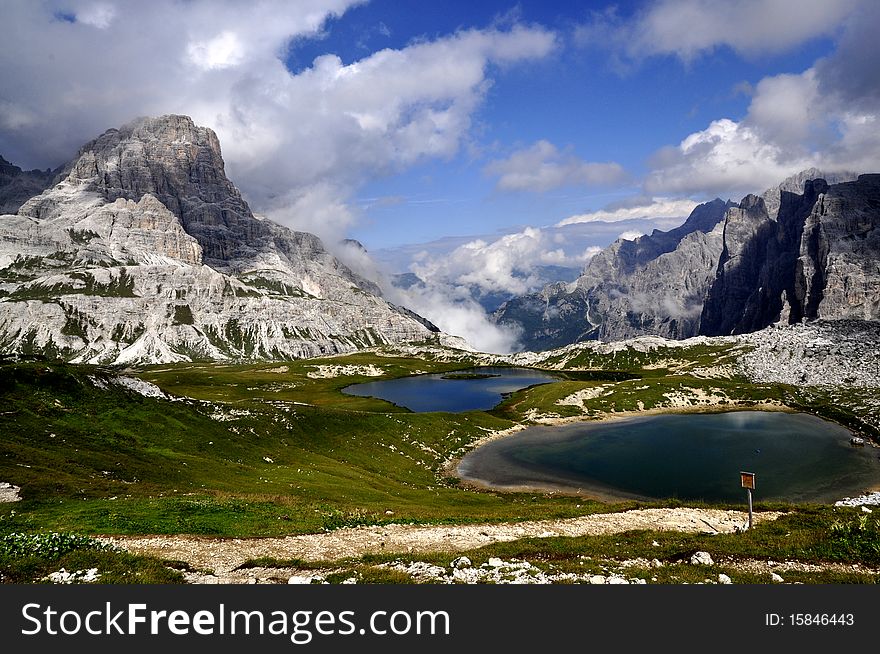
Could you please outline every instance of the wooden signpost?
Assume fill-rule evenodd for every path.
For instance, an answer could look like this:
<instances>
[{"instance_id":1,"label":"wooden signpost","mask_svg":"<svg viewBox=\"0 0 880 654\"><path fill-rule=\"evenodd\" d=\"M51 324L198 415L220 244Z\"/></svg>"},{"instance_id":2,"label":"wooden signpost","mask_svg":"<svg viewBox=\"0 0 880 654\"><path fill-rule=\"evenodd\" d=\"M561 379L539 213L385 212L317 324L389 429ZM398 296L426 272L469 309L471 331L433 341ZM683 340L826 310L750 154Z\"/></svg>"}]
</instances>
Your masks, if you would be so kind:
<instances>
[{"instance_id":1,"label":"wooden signpost","mask_svg":"<svg viewBox=\"0 0 880 654\"><path fill-rule=\"evenodd\" d=\"M748 529L751 529L753 520L752 499L752 490L755 489L755 473L740 471L741 479L741 486L747 490L748 504Z\"/></svg>"}]
</instances>

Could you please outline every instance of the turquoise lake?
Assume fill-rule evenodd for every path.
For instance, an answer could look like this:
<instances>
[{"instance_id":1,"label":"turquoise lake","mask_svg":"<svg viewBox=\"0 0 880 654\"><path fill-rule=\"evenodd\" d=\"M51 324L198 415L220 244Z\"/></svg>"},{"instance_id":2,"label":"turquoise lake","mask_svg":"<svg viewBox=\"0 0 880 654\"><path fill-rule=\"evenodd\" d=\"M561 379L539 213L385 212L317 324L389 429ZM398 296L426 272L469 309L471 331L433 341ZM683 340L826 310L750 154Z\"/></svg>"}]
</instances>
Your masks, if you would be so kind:
<instances>
[{"instance_id":1,"label":"turquoise lake","mask_svg":"<svg viewBox=\"0 0 880 654\"><path fill-rule=\"evenodd\" d=\"M519 433L485 444L465 456L458 467L459 477L483 486L502 489L553 489L610 499L617 498L698 500L744 502L745 492L740 486L740 471L756 472L755 499L794 502L828 502L880 486L880 449L869 446L855 448L850 444L851 432L840 426L808 414L758 411L740 411L710 414L668 414L599 422L585 422L549 427L531 427Z\"/></svg>"}]
</instances>

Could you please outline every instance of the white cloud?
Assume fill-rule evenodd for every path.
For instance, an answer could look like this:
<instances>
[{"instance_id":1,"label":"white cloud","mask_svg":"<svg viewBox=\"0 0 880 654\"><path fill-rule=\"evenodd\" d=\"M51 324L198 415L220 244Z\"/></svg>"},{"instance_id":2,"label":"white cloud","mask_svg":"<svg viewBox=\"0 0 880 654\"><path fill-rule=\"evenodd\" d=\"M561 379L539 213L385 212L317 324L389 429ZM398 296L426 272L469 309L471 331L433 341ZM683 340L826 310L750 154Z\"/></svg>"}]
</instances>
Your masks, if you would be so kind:
<instances>
[{"instance_id":1,"label":"white cloud","mask_svg":"<svg viewBox=\"0 0 880 654\"><path fill-rule=\"evenodd\" d=\"M608 185L623 181L627 175L620 165L614 162L598 163L583 161L568 150L561 151L553 144L545 140L540 140L529 147L513 152L508 158L492 161L484 168L484 172L491 176L498 176L497 188L506 191L523 191L542 192L565 186L581 186Z\"/></svg>"},{"instance_id":2,"label":"white cloud","mask_svg":"<svg viewBox=\"0 0 880 654\"><path fill-rule=\"evenodd\" d=\"M481 351L497 353L508 353L516 349L519 333L514 329L497 325L491 322L484 309L472 298L467 289L440 283L429 283L423 288L414 287L409 290L395 289L389 298L394 302L405 306L425 317L446 333L463 337L473 346Z\"/></svg>"},{"instance_id":3,"label":"white cloud","mask_svg":"<svg viewBox=\"0 0 880 654\"><path fill-rule=\"evenodd\" d=\"M468 138L472 115L484 99L492 65L508 65L545 56L556 46L555 34L541 28L520 26L466 30L432 40L421 40L399 50L385 49L346 65L334 54L318 57L311 67L291 75L281 59L295 40L319 36L326 20L358 3L351 0L269 0L258 3L158 0L150 3L101 4L114 12L97 12L95 4L5 3L0 7L0 23L17 27L5 33L0 65L4 73L0 102L7 111L0 123L0 148L6 158L26 167L57 165L73 155L84 141L137 116L184 113L219 133L229 174L257 211L296 227L313 229L323 235L339 233L356 218L347 204L363 181L433 158L453 156ZM58 11L76 16L73 22L56 18ZM96 39L94 25L109 24Z\"/></svg>"},{"instance_id":4,"label":"white cloud","mask_svg":"<svg viewBox=\"0 0 880 654\"><path fill-rule=\"evenodd\" d=\"M450 252L437 256L426 253L410 266L410 270L425 281L450 284L454 286L471 286L490 292L501 292L520 294L528 292L543 284L543 277L537 267L543 265L552 265L580 268L593 251L585 251L578 254L567 254L556 240L554 232L533 227L526 227L522 231L504 235L491 242L481 239L471 241L457 247Z\"/></svg>"},{"instance_id":5,"label":"white cloud","mask_svg":"<svg viewBox=\"0 0 880 654\"><path fill-rule=\"evenodd\" d=\"M687 217L698 203L686 198L673 198L660 197L656 198L646 198L634 206L623 206L604 209L571 216L557 223L557 227L581 223L600 222L617 222L627 220L639 219L648 220L660 218L666 219Z\"/></svg>"},{"instance_id":6,"label":"white cloud","mask_svg":"<svg viewBox=\"0 0 880 654\"><path fill-rule=\"evenodd\" d=\"M79 22L101 29L106 29L111 25L117 14L116 9L113 5L105 3L95 3L85 6L77 12L76 17Z\"/></svg>"},{"instance_id":7,"label":"white cloud","mask_svg":"<svg viewBox=\"0 0 880 654\"><path fill-rule=\"evenodd\" d=\"M823 69L816 65L799 75L784 74L764 78L757 84L746 116L740 121L725 119L713 121L706 129L690 134L676 146L664 148L653 156L652 169L644 183L646 191L656 193L742 194L761 191L800 171L813 166L828 171L852 170L869 173L880 168L880 138L877 128L880 123L880 104L854 101L850 96L821 93L822 81L819 76ZM877 91L866 86L862 93L867 96ZM862 66L864 62L851 62L851 66Z\"/></svg>"},{"instance_id":8,"label":"white cloud","mask_svg":"<svg viewBox=\"0 0 880 654\"><path fill-rule=\"evenodd\" d=\"M646 191L653 193L704 193L712 195L752 192L771 186L793 173L817 164L814 157L803 155L792 155L775 143L765 140L759 131L745 123L738 123L728 119L721 119L712 122L706 129L689 135L676 147L665 148L654 156L653 167L644 184Z\"/></svg>"},{"instance_id":9,"label":"white cloud","mask_svg":"<svg viewBox=\"0 0 880 654\"><path fill-rule=\"evenodd\" d=\"M225 30L216 36L207 40L190 42L187 47L187 57L190 62L205 70L211 70L222 69L237 66L243 61L245 52L244 46L235 33L229 30Z\"/></svg>"},{"instance_id":10,"label":"white cloud","mask_svg":"<svg viewBox=\"0 0 880 654\"><path fill-rule=\"evenodd\" d=\"M871 170L880 166L880 141L876 129L880 108L880 43L876 36L880 5L872 0L843 0L835 3L822 0L660 0L625 21L612 11L597 16L578 33L582 41L588 41L602 32L604 42L622 62L654 55L674 55L688 62L719 47L728 47L746 56L784 52L817 37L832 37L837 44L833 53L800 74L782 74L765 77L756 84L741 84L736 87L752 96L747 114L739 119L721 118L654 154L643 185L646 193L736 196L762 190L803 169L814 166L827 170Z\"/></svg>"},{"instance_id":11,"label":"white cloud","mask_svg":"<svg viewBox=\"0 0 880 654\"><path fill-rule=\"evenodd\" d=\"M644 232L637 230L629 230L621 233L617 239L628 240L632 241L644 235Z\"/></svg>"},{"instance_id":12,"label":"white cloud","mask_svg":"<svg viewBox=\"0 0 880 654\"><path fill-rule=\"evenodd\" d=\"M653 55L674 55L686 61L723 46L731 48L741 54L754 57L763 54L784 52L808 40L834 34L841 24L863 0L714 0L662 0L651 4L628 21L621 20L615 11L597 14L592 21L580 27L575 36L582 44L595 44L612 48L625 59L636 59Z\"/></svg>"},{"instance_id":13,"label":"white cloud","mask_svg":"<svg viewBox=\"0 0 880 654\"><path fill-rule=\"evenodd\" d=\"M426 317L446 332L462 336L480 350L495 352L509 352L517 347L518 333L514 329L494 324L476 298L493 294L523 294L543 287L547 282L540 269L541 265L554 265L579 268L602 248L591 246L576 252L569 252L557 242L555 230L526 227L520 231L491 239L474 239L456 246L424 249L408 248L409 270L417 275L424 283L405 290L390 287L386 282L386 296L394 302L402 304Z\"/></svg>"}]
</instances>

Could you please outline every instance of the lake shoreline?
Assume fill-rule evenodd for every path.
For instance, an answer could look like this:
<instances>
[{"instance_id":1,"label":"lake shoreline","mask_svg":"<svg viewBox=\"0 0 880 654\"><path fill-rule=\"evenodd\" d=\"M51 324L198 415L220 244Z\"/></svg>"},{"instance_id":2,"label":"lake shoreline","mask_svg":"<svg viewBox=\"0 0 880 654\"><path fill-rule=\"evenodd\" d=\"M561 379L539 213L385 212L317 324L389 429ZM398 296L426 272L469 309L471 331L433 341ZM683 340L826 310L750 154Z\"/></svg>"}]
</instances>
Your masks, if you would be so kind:
<instances>
[{"instance_id":1,"label":"lake shoreline","mask_svg":"<svg viewBox=\"0 0 880 654\"><path fill-rule=\"evenodd\" d=\"M547 481L534 484L498 484L479 479L467 478L460 468L463 459L476 450L490 443L510 437L532 427L552 427L579 423L598 424L624 421L661 415L718 414L745 411L771 412L810 415L836 424L853 434L849 426L825 419L811 412L798 410L776 401L769 401L746 405L731 405L709 404L684 406L661 407L631 411L607 412L593 416L549 417L539 419L528 425L518 423L506 429L491 432L469 444L466 449L447 459L441 467L441 476L456 479L461 487L476 492L493 492L516 493L528 492L579 497L607 503L626 501L663 501L659 498L644 496L609 488L598 483L578 483L575 489L571 481L560 477L555 483L551 475L546 473ZM880 492L880 482L864 488L864 493ZM868 447L879 447L872 441L867 442Z\"/></svg>"}]
</instances>

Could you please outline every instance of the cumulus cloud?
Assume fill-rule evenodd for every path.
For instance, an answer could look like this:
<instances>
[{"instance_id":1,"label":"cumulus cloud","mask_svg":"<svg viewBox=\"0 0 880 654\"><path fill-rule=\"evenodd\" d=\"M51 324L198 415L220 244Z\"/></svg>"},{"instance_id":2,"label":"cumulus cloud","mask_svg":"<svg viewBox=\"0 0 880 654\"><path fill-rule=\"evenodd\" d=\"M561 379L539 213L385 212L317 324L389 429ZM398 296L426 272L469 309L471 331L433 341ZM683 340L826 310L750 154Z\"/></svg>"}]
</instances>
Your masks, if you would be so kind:
<instances>
[{"instance_id":1,"label":"cumulus cloud","mask_svg":"<svg viewBox=\"0 0 880 654\"><path fill-rule=\"evenodd\" d=\"M581 268L594 251L589 248L577 253L569 253L556 241L554 232L533 227L526 227L522 231L502 236L493 241L479 239L468 242L441 256L423 255L409 267L421 279L429 281L441 281L455 286L476 287L488 292L504 292L512 294L522 294L533 290L544 283L545 279L538 267L548 265Z\"/></svg>"},{"instance_id":2,"label":"cumulus cloud","mask_svg":"<svg viewBox=\"0 0 880 654\"><path fill-rule=\"evenodd\" d=\"M596 14L576 31L576 38L580 43L612 48L623 60L636 60L653 55L673 55L687 61L720 47L728 47L748 57L783 52L810 39L833 34L862 0L767 0L661 0L651 4L628 20L623 20L614 9Z\"/></svg>"},{"instance_id":3,"label":"cumulus cloud","mask_svg":"<svg viewBox=\"0 0 880 654\"><path fill-rule=\"evenodd\" d=\"M646 178L644 185L647 192L726 194L751 192L768 187L797 171L816 165L816 157L799 153L794 156L772 141L765 139L759 131L748 124L725 119L712 122L706 129L689 135L678 146L665 148L655 154L652 163L653 169Z\"/></svg>"},{"instance_id":4,"label":"cumulus cloud","mask_svg":"<svg viewBox=\"0 0 880 654\"><path fill-rule=\"evenodd\" d=\"M571 216L557 223L557 227L582 223L601 222L617 222L638 219L645 220L686 218L698 203L688 198L646 197L640 196L604 209Z\"/></svg>"},{"instance_id":5,"label":"cumulus cloud","mask_svg":"<svg viewBox=\"0 0 880 654\"><path fill-rule=\"evenodd\" d=\"M529 147L515 151L509 157L490 162L483 170L488 176L498 176L497 189L507 191L520 191L543 192L565 186L590 186L614 184L626 180L626 173L619 164L612 162L601 163L587 162L579 158L569 150L560 150L553 144L545 140L540 140Z\"/></svg>"},{"instance_id":6,"label":"cumulus cloud","mask_svg":"<svg viewBox=\"0 0 880 654\"><path fill-rule=\"evenodd\" d=\"M814 166L827 171L852 170L867 172L880 168L880 135L877 131L880 105L852 103L837 95L822 95L819 91L820 82L815 66L799 75L781 75L765 78L756 86L748 112L742 120L719 119L712 122L706 129L690 134L677 145L661 149L651 160L652 169L643 183L646 191L654 193L685 193L724 194L758 192L801 170Z\"/></svg>"},{"instance_id":7,"label":"cumulus cloud","mask_svg":"<svg viewBox=\"0 0 880 654\"><path fill-rule=\"evenodd\" d=\"M602 248L595 245L586 245L583 237L575 238L554 228L525 227L513 233L469 240L447 239L420 249L414 247L402 248L403 252L386 253L385 261L408 262L408 269L423 282L406 289L392 288L385 282L386 297L420 313L445 331L462 336L478 349L495 352L509 352L516 348L519 334L512 327L496 325L488 315L487 306L491 310L510 297L534 291L557 279L574 279L587 261ZM556 267L569 268L565 276L556 278L560 270ZM602 236L603 246L612 241L614 236Z\"/></svg>"},{"instance_id":8,"label":"cumulus cloud","mask_svg":"<svg viewBox=\"0 0 880 654\"><path fill-rule=\"evenodd\" d=\"M801 73L769 76L754 84L738 86L752 97L748 111L741 119L721 118L654 154L643 187L648 194L733 195L758 192L805 168L873 170L880 166L880 137L877 130L880 111L880 44L876 37L876 26L880 20L880 5L870 0L846 0L830 3L819 0L661 0L623 20L615 11L598 14L577 33L581 42L591 42L601 30L604 43L620 61L631 63L648 56L672 55L688 62L719 47L728 47L745 56L784 52L811 39L824 36L836 39L835 52Z\"/></svg>"},{"instance_id":9,"label":"cumulus cloud","mask_svg":"<svg viewBox=\"0 0 880 654\"><path fill-rule=\"evenodd\" d=\"M432 158L453 156L467 138L473 112L480 106L490 82L491 65L509 65L547 55L556 46L555 34L542 28L519 25L466 30L431 40L418 41L398 50L384 49L347 65L331 54L317 58L311 66L293 75L282 60L298 39L319 37L327 19L347 11L357 0L269 0L258 3L159 0L149 3L22 2L2 4L0 20L17 28L6 32L0 58L5 80L0 92L0 146L6 158L28 168L54 166L69 158L85 140L143 114L184 113L219 132L229 173L258 211L296 227L313 229L326 237L341 232L354 218L346 204L363 181ZM313 214L319 200L329 205L320 221Z\"/></svg>"},{"instance_id":10,"label":"cumulus cloud","mask_svg":"<svg viewBox=\"0 0 880 654\"><path fill-rule=\"evenodd\" d=\"M877 37L877 27L880 23L880 2L863 2L845 23L845 27L834 53L816 63L816 68L820 94L835 96L840 103L845 103L856 111L875 111L880 101L880 41Z\"/></svg>"}]
</instances>

